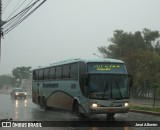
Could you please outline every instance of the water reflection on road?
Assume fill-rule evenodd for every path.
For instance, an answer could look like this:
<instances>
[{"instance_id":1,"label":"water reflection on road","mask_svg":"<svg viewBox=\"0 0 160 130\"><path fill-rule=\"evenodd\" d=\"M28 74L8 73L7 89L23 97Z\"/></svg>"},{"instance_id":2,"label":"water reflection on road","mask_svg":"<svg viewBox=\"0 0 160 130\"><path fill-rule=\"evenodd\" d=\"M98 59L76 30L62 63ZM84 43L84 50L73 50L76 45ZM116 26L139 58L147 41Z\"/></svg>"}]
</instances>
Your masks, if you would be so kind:
<instances>
[{"instance_id":1,"label":"water reflection on road","mask_svg":"<svg viewBox=\"0 0 160 130\"><path fill-rule=\"evenodd\" d=\"M26 109L27 105L27 99L15 99L17 100L12 100L12 101L14 105L14 116L15 118L13 119L17 120L21 118L24 118L24 120L26 115L27 115L26 111L27 107ZM19 114L19 113L23 113L24 114Z\"/></svg>"},{"instance_id":2,"label":"water reflection on road","mask_svg":"<svg viewBox=\"0 0 160 130\"><path fill-rule=\"evenodd\" d=\"M104 114L100 115L94 115L90 116L87 118L80 118L75 116L70 112L52 109L51 109L47 111L40 109L41 108L37 105L33 103L31 98L23 99L19 98L16 100L10 97L10 95L8 95L0 94L0 105L1 103L0 110L0 118L3 119L7 118L7 119L11 118L15 121L106 121L106 123L110 123L106 120L106 116ZM156 116L147 115L138 113L134 113L130 112L127 114L116 114L115 117L115 121L141 121L145 120L152 121L160 121L160 117ZM118 130L139 130L139 128L133 127L122 127L116 128L118 127L112 128L114 127L109 128L109 127L86 127L78 127L74 128L70 127L69 128L65 128L67 130L91 130L107 130L111 129ZM53 128L59 130L60 130L64 129L64 128ZM149 128L144 128L149 130L151 129ZM159 130L155 128L154 128L154 130ZM143 129L142 126L141 129Z\"/></svg>"},{"instance_id":3,"label":"water reflection on road","mask_svg":"<svg viewBox=\"0 0 160 130\"><path fill-rule=\"evenodd\" d=\"M22 106L27 107L27 99L23 100L16 99L15 102L15 106L16 108L20 107L22 105ZM19 105L20 105L20 106L19 106Z\"/></svg>"}]
</instances>

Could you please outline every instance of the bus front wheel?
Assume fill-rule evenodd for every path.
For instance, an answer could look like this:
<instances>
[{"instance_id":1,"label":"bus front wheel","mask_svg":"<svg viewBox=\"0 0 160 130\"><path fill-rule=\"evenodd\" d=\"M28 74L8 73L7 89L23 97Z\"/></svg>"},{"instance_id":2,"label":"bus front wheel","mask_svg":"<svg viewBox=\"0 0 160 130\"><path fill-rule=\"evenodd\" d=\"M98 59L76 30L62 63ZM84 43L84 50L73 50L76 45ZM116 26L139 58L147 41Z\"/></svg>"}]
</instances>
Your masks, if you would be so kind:
<instances>
[{"instance_id":1,"label":"bus front wheel","mask_svg":"<svg viewBox=\"0 0 160 130\"><path fill-rule=\"evenodd\" d=\"M44 98L42 98L40 106L42 109L47 110L48 108L47 104L47 100Z\"/></svg>"},{"instance_id":2,"label":"bus front wheel","mask_svg":"<svg viewBox=\"0 0 160 130\"><path fill-rule=\"evenodd\" d=\"M76 116L80 116L79 105L78 103L75 103L73 107L73 111Z\"/></svg>"}]
</instances>

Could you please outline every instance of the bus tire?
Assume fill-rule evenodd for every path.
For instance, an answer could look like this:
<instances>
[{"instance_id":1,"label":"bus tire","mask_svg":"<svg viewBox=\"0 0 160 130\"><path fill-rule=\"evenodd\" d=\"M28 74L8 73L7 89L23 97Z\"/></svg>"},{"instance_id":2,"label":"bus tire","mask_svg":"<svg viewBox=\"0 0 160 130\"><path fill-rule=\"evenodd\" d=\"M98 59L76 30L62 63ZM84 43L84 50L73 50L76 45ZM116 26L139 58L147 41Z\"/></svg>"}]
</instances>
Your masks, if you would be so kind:
<instances>
[{"instance_id":1,"label":"bus tire","mask_svg":"<svg viewBox=\"0 0 160 130\"><path fill-rule=\"evenodd\" d=\"M37 101L38 100L37 102L40 106L41 104L41 97L39 95L38 97Z\"/></svg>"},{"instance_id":2,"label":"bus tire","mask_svg":"<svg viewBox=\"0 0 160 130\"><path fill-rule=\"evenodd\" d=\"M41 103L41 108L45 110L49 109L48 108L47 104L47 100L44 98L42 98Z\"/></svg>"},{"instance_id":3,"label":"bus tire","mask_svg":"<svg viewBox=\"0 0 160 130\"><path fill-rule=\"evenodd\" d=\"M80 116L79 105L77 102L75 103L74 103L73 107L73 111L75 115L79 117Z\"/></svg>"}]
</instances>

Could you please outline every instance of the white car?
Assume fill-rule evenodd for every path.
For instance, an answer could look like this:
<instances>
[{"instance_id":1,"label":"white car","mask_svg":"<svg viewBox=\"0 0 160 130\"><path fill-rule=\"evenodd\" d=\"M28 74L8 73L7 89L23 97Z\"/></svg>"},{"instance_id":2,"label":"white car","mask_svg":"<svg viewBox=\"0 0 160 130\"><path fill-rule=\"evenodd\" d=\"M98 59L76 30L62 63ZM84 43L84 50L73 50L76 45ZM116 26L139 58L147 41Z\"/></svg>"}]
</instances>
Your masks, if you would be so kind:
<instances>
[{"instance_id":1,"label":"white car","mask_svg":"<svg viewBox=\"0 0 160 130\"><path fill-rule=\"evenodd\" d=\"M11 96L15 98L16 100L17 98L18 97L24 97L22 98L26 99L27 94L23 88L14 88L11 93Z\"/></svg>"}]
</instances>

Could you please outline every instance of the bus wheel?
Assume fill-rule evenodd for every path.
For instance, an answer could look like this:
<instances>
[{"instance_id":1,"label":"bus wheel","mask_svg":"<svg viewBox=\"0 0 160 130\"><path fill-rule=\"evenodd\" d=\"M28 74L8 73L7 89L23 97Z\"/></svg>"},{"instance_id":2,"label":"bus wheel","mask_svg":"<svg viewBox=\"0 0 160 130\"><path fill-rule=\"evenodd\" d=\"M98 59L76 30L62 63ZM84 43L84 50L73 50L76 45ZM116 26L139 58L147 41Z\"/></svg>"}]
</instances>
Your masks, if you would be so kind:
<instances>
[{"instance_id":1,"label":"bus wheel","mask_svg":"<svg viewBox=\"0 0 160 130\"><path fill-rule=\"evenodd\" d=\"M47 110L48 109L47 102L45 98L43 98L41 102L41 108L45 110Z\"/></svg>"},{"instance_id":2,"label":"bus wheel","mask_svg":"<svg viewBox=\"0 0 160 130\"><path fill-rule=\"evenodd\" d=\"M38 101L37 101L40 106L41 104L41 98L42 97L38 96Z\"/></svg>"},{"instance_id":3,"label":"bus wheel","mask_svg":"<svg viewBox=\"0 0 160 130\"><path fill-rule=\"evenodd\" d=\"M115 113L108 113L107 116L107 120L114 120L114 117Z\"/></svg>"},{"instance_id":4,"label":"bus wheel","mask_svg":"<svg viewBox=\"0 0 160 130\"><path fill-rule=\"evenodd\" d=\"M73 109L74 113L76 116L80 116L79 105L78 103L75 103Z\"/></svg>"}]
</instances>

